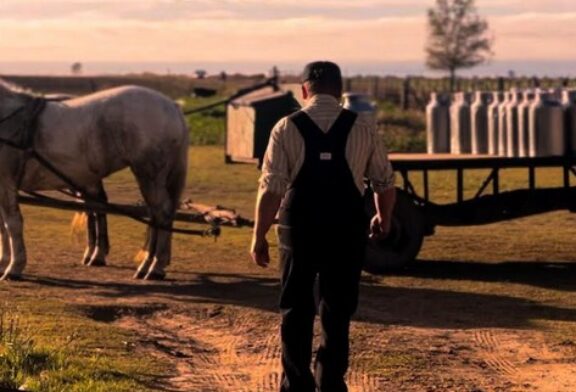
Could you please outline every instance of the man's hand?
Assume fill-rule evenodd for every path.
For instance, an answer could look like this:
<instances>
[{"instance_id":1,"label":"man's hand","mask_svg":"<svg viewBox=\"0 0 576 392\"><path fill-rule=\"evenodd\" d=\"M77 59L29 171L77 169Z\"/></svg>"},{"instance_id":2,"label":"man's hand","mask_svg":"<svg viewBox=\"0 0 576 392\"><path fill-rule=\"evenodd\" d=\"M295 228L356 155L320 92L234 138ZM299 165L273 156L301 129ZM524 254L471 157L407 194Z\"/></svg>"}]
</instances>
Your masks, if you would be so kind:
<instances>
[{"instance_id":1,"label":"man's hand","mask_svg":"<svg viewBox=\"0 0 576 392\"><path fill-rule=\"evenodd\" d=\"M387 238L390 233L391 229L391 223L390 219L382 219L377 213L372 219L370 225L370 230L369 239L378 239L382 240Z\"/></svg>"},{"instance_id":2,"label":"man's hand","mask_svg":"<svg viewBox=\"0 0 576 392\"><path fill-rule=\"evenodd\" d=\"M252 258L255 263L265 269L270 263L269 246L266 239L266 235L273 223L280 205L282 198L281 196L267 191L259 190L256 204L254 232L250 252Z\"/></svg>"},{"instance_id":3,"label":"man's hand","mask_svg":"<svg viewBox=\"0 0 576 392\"><path fill-rule=\"evenodd\" d=\"M270 261L269 250L269 245L266 238L258 238L254 235L252 242L251 248L250 250L251 256L254 262L261 267L265 268L269 265Z\"/></svg>"}]
</instances>

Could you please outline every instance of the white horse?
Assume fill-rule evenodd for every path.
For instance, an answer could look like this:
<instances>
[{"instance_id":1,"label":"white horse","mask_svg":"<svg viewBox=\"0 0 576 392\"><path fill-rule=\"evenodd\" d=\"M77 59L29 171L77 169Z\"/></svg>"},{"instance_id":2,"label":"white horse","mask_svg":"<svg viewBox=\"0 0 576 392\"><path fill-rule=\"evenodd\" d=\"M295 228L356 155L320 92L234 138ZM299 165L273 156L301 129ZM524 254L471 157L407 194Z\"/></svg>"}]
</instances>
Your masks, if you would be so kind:
<instances>
[{"instance_id":1,"label":"white horse","mask_svg":"<svg viewBox=\"0 0 576 392\"><path fill-rule=\"evenodd\" d=\"M40 101L33 95L0 80L0 138L35 151L80 188L91 198L105 198L101 179L128 166L134 174L145 202L148 206L151 223L145 247L145 256L134 277L140 279L164 279L171 256L171 228L185 182L187 168L188 132L181 110L172 100L150 89L132 86L120 87L61 102L46 102L43 111L35 118L36 104ZM1 279L21 279L27 261L23 235L23 221L18 202L18 190L37 191L71 188L68 183L48 170L26 152L0 142L0 239L1 247L0 270ZM89 239L83 262L89 265L103 265L108 251L107 235L98 235L98 227L105 233L105 215L89 213L88 226Z\"/></svg>"}]
</instances>

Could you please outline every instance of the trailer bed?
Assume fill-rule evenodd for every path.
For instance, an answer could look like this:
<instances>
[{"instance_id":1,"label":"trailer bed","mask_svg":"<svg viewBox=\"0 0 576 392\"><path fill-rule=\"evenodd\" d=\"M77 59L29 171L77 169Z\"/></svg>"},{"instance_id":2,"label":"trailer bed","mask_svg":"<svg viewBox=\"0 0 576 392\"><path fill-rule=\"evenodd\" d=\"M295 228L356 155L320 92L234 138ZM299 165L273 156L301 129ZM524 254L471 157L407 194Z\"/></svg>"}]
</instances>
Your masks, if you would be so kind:
<instances>
[{"instance_id":1,"label":"trailer bed","mask_svg":"<svg viewBox=\"0 0 576 392\"><path fill-rule=\"evenodd\" d=\"M390 153L389 158L392 163L395 170L403 171L410 170L442 170L467 169L500 168L498 169L513 168L548 167L563 167L576 165L576 157L566 156L542 157L502 157L490 155L454 154L437 154L415 153Z\"/></svg>"}]
</instances>

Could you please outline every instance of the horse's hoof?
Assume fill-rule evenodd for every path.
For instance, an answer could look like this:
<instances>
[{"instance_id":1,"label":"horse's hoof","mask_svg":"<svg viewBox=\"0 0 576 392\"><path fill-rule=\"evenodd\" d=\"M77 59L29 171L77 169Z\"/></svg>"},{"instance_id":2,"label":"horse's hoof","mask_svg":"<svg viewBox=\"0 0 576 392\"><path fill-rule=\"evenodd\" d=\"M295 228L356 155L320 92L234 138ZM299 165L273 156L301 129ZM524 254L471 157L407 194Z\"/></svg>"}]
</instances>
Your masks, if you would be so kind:
<instances>
[{"instance_id":1,"label":"horse's hoof","mask_svg":"<svg viewBox=\"0 0 576 392\"><path fill-rule=\"evenodd\" d=\"M89 261L86 265L90 267L103 267L107 265L106 261L102 259L96 259Z\"/></svg>"},{"instance_id":2,"label":"horse's hoof","mask_svg":"<svg viewBox=\"0 0 576 392\"><path fill-rule=\"evenodd\" d=\"M146 273L142 271L138 271L133 275L133 279L140 280L144 279L146 277Z\"/></svg>"},{"instance_id":3,"label":"horse's hoof","mask_svg":"<svg viewBox=\"0 0 576 392\"><path fill-rule=\"evenodd\" d=\"M155 281L160 281L165 279L166 275L165 273L155 272L149 272L145 277L144 279L146 280Z\"/></svg>"},{"instance_id":4,"label":"horse's hoof","mask_svg":"<svg viewBox=\"0 0 576 392\"><path fill-rule=\"evenodd\" d=\"M88 258L84 258L82 261L82 265L87 266L89 265L90 261L90 259Z\"/></svg>"},{"instance_id":5,"label":"horse's hoof","mask_svg":"<svg viewBox=\"0 0 576 392\"><path fill-rule=\"evenodd\" d=\"M22 275L13 274L9 273L6 273L0 277L0 281L19 281L23 280L23 279Z\"/></svg>"}]
</instances>

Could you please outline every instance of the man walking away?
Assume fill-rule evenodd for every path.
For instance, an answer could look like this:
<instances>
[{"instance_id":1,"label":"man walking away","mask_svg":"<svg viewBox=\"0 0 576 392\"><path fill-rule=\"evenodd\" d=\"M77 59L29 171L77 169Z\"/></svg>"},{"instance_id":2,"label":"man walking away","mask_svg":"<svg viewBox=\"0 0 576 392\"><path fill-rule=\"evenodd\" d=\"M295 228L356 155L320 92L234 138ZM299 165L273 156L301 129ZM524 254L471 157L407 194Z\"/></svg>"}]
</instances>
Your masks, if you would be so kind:
<instances>
[{"instance_id":1,"label":"man walking away","mask_svg":"<svg viewBox=\"0 0 576 392\"><path fill-rule=\"evenodd\" d=\"M357 306L359 283L368 231L368 220L365 214L363 198L365 176L370 180L375 194L376 214L370 222L371 236L385 237L389 233L392 210L395 200L394 175L384 148L379 146L373 124L361 120L352 112L341 107L342 79L339 67L332 62L318 61L306 65L302 77L302 92L306 105L302 110L279 121L273 130L265 156L255 214L256 223L251 248L252 259L260 266L266 267L270 260L266 236L279 209L278 233L282 274L280 304L282 315L281 335L283 372L281 387L282 392L335 392L347 392L345 377L348 366L350 320ZM319 311L322 333L313 374L310 368L312 353L313 328L315 315L314 284L318 276L320 299Z\"/></svg>"}]
</instances>

